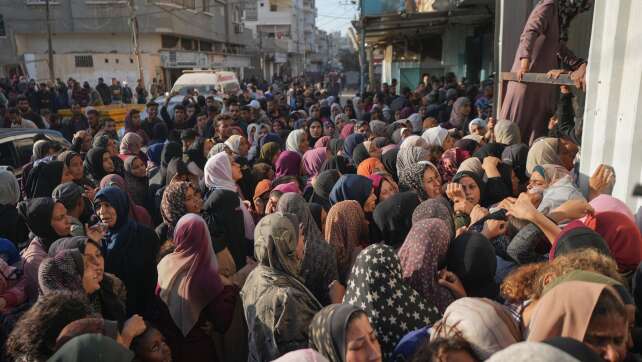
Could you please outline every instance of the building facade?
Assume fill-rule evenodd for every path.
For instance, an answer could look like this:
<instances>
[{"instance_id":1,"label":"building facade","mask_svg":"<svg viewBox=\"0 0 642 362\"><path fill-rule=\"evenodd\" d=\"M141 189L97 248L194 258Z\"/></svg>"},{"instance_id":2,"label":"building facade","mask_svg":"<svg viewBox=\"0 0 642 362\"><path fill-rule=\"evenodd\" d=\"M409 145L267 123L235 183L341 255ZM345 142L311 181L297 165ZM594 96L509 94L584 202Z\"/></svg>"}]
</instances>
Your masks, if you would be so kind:
<instances>
[{"instance_id":1,"label":"building facade","mask_svg":"<svg viewBox=\"0 0 642 362\"><path fill-rule=\"evenodd\" d=\"M138 65L134 52L130 22L131 16L135 15L139 30L138 39L144 77L148 84L153 78L163 81L168 87L185 69L208 68L235 70L240 78L250 65L251 34L242 24L242 6L236 2L213 0L51 0L49 6L55 76L62 79L69 77L94 84L99 76L108 79L114 77L134 84L139 77ZM0 46L3 50L0 54L0 74L9 75L17 70L36 80L49 80L47 45L47 32L44 0L0 0L0 14L3 26L4 36L0 36Z\"/></svg>"}]
</instances>

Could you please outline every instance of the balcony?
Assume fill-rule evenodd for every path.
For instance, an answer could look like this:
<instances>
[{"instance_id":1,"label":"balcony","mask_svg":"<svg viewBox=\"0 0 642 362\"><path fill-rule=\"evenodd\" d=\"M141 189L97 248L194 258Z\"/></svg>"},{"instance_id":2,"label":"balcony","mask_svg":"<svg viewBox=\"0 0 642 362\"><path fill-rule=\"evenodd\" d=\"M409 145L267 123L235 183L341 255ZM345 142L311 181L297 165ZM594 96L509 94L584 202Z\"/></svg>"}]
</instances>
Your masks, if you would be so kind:
<instances>
[{"instance_id":1,"label":"balcony","mask_svg":"<svg viewBox=\"0 0 642 362\"><path fill-rule=\"evenodd\" d=\"M260 46L263 51L270 52L293 53L298 53L300 49L297 49L297 44L292 40L288 38L277 39L273 38L267 38L263 37L262 42L261 41Z\"/></svg>"}]
</instances>

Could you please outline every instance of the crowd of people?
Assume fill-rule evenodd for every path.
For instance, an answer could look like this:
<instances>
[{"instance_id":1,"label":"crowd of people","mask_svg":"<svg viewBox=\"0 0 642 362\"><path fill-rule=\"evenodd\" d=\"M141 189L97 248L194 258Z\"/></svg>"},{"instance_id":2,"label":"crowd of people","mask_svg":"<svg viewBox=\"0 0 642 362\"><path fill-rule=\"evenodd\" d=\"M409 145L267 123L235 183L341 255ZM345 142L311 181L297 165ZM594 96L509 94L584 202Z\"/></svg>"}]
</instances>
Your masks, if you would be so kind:
<instances>
[{"instance_id":1,"label":"crowd of people","mask_svg":"<svg viewBox=\"0 0 642 362\"><path fill-rule=\"evenodd\" d=\"M376 92L342 102L320 87L298 80L288 85L261 90L248 83L238 95L187 97L169 113L167 106L149 102L144 113L129 112L121 138L114 122L89 108L73 110L84 122L67 122L71 148L43 138L34 143L32 161L23 167L19 181L10 170L0 171L0 304L4 357L16 361L85 361L102 354L112 361L381 361L522 361L632 361L638 358L642 238L633 214L624 203L609 195L616 180L613 168L602 164L591 177L589 193L583 194L577 187L579 136L572 107L573 93L563 88L546 136L526 144L516 123L492 118L492 84L464 85L451 74L442 79L426 75L415 90L385 84ZM32 103L19 95L4 115L28 118Z\"/></svg>"}]
</instances>

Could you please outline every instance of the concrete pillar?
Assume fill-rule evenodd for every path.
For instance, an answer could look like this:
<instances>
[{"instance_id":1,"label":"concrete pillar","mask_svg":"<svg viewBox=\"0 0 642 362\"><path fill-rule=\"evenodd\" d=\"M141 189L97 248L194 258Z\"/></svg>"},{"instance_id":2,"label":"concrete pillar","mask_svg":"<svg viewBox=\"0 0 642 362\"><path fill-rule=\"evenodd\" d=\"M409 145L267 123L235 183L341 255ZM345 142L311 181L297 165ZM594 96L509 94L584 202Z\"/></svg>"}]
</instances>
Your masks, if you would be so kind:
<instances>
[{"instance_id":1,"label":"concrete pillar","mask_svg":"<svg viewBox=\"0 0 642 362\"><path fill-rule=\"evenodd\" d=\"M635 211L642 206L642 198L632 197L633 187L642 180L642 40L642 26L637 16L642 13L642 1L636 0L595 0L591 42L588 61L586 102L581 153L580 186L586 191L588 178L600 163L612 165L616 171L617 179L613 193L614 196L624 201Z\"/></svg>"}]
</instances>

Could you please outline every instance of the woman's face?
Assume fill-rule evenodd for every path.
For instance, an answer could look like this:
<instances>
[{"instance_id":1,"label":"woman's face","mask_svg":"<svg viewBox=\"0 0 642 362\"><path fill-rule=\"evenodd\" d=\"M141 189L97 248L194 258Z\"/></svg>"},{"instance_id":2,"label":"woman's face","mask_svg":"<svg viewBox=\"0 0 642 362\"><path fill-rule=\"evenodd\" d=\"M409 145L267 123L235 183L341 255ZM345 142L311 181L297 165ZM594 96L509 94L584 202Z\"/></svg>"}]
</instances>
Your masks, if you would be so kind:
<instances>
[{"instance_id":1,"label":"woman's face","mask_svg":"<svg viewBox=\"0 0 642 362\"><path fill-rule=\"evenodd\" d=\"M250 145L248 141L245 137L241 137L239 144L239 155L243 157L245 157L247 156L249 151Z\"/></svg>"},{"instance_id":2,"label":"woman's face","mask_svg":"<svg viewBox=\"0 0 642 362\"><path fill-rule=\"evenodd\" d=\"M171 362L172 360L171 351L162 334L157 329L149 327L149 330L144 333L140 338L142 338L140 346L136 351L136 357L143 362Z\"/></svg>"},{"instance_id":3,"label":"woman's face","mask_svg":"<svg viewBox=\"0 0 642 362\"><path fill-rule=\"evenodd\" d=\"M350 119L354 118L354 116L352 107L348 106L345 106L344 108L344 112Z\"/></svg>"},{"instance_id":4,"label":"woman's face","mask_svg":"<svg viewBox=\"0 0 642 362\"><path fill-rule=\"evenodd\" d=\"M107 224L109 228L115 227L117 220L117 214L116 210L113 206L108 203L103 201L104 202L100 202L96 211L98 216L101 220L103 222Z\"/></svg>"},{"instance_id":5,"label":"woman's face","mask_svg":"<svg viewBox=\"0 0 642 362\"><path fill-rule=\"evenodd\" d=\"M137 114L132 115L132 122L134 126L139 127L141 123L141 117L139 113L135 113Z\"/></svg>"},{"instance_id":6,"label":"woman's face","mask_svg":"<svg viewBox=\"0 0 642 362\"><path fill-rule=\"evenodd\" d=\"M309 148L308 139L307 134L303 133L303 136L302 136L298 146L299 150L300 153L302 154L306 152Z\"/></svg>"},{"instance_id":7,"label":"woman's face","mask_svg":"<svg viewBox=\"0 0 642 362\"><path fill-rule=\"evenodd\" d=\"M88 268L84 268L82 279L83 289L87 295L91 295L100 288L100 282L98 277L98 273L96 271L92 266Z\"/></svg>"},{"instance_id":8,"label":"woman's face","mask_svg":"<svg viewBox=\"0 0 642 362\"><path fill-rule=\"evenodd\" d=\"M483 132L484 130L479 124L475 123L475 124L470 125L470 133L473 135L478 135L483 136Z\"/></svg>"},{"instance_id":9,"label":"woman's face","mask_svg":"<svg viewBox=\"0 0 642 362\"><path fill-rule=\"evenodd\" d=\"M194 187L188 187L185 195L184 206L187 213L193 213L198 214L202 211L203 200L199 192L195 191Z\"/></svg>"},{"instance_id":10,"label":"woman's face","mask_svg":"<svg viewBox=\"0 0 642 362\"><path fill-rule=\"evenodd\" d=\"M319 138L322 136L323 132L322 126L320 122L314 122L310 125L309 129L310 135L314 138Z\"/></svg>"},{"instance_id":11,"label":"woman's face","mask_svg":"<svg viewBox=\"0 0 642 362\"><path fill-rule=\"evenodd\" d=\"M73 157L69 164L69 170L72 175L74 181L75 180L81 180L84 175L83 165L83 161L81 157L79 155Z\"/></svg>"},{"instance_id":12,"label":"woman's face","mask_svg":"<svg viewBox=\"0 0 642 362\"><path fill-rule=\"evenodd\" d=\"M442 144L444 151L448 150L454 147L455 140L449 135L447 135Z\"/></svg>"},{"instance_id":13,"label":"woman's face","mask_svg":"<svg viewBox=\"0 0 642 362\"><path fill-rule=\"evenodd\" d=\"M471 113L471 105L469 104L465 104L465 105L461 107L460 111L462 115L467 116Z\"/></svg>"},{"instance_id":14,"label":"woman's face","mask_svg":"<svg viewBox=\"0 0 642 362\"><path fill-rule=\"evenodd\" d=\"M377 198L373 187L370 194L365 202L363 207L364 211L364 212L369 213L373 212L376 206Z\"/></svg>"},{"instance_id":15,"label":"woman's face","mask_svg":"<svg viewBox=\"0 0 642 362\"><path fill-rule=\"evenodd\" d=\"M393 195L397 192L395 188L390 182L386 180L382 180L380 192L379 197L379 202L383 202L384 201Z\"/></svg>"},{"instance_id":16,"label":"woman's face","mask_svg":"<svg viewBox=\"0 0 642 362\"><path fill-rule=\"evenodd\" d=\"M74 177L70 169L70 168L65 165L63 167L63 171L61 177L60 183L62 184L63 183L69 182L74 180Z\"/></svg>"},{"instance_id":17,"label":"woman's face","mask_svg":"<svg viewBox=\"0 0 642 362\"><path fill-rule=\"evenodd\" d=\"M572 142L560 140L559 149L559 156L561 165L570 171L574 168L574 161L577 153L579 149L577 145Z\"/></svg>"},{"instance_id":18,"label":"woman's face","mask_svg":"<svg viewBox=\"0 0 642 362\"><path fill-rule=\"evenodd\" d=\"M131 172L133 176L137 177L142 178L146 177L146 170L145 163L138 157L133 160L132 165Z\"/></svg>"},{"instance_id":19,"label":"woman's face","mask_svg":"<svg viewBox=\"0 0 642 362\"><path fill-rule=\"evenodd\" d=\"M612 314L606 315L594 316L590 322L584 337L584 343L595 352L601 356L603 360L610 362L619 362L625 360L627 353L627 342L629 333L627 320L621 316Z\"/></svg>"},{"instance_id":20,"label":"woman's face","mask_svg":"<svg viewBox=\"0 0 642 362\"><path fill-rule=\"evenodd\" d=\"M99 284L102 280L104 275L104 258L99 248L95 245L93 243L87 242L85 248L83 257L84 261L84 266L85 270L90 268L94 270L97 276Z\"/></svg>"},{"instance_id":21,"label":"woman's face","mask_svg":"<svg viewBox=\"0 0 642 362\"><path fill-rule=\"evenodd\" d=\"M116 156L118 153L116 149L116 141L110 138L107 143L106 149L111 155L112 156Z\"/></svg>"},{"instance_id":22,"label":"woman's face","mask_svg":"<svg viewBox=\"0 0 642 362\"><path fill-rule=\"evenodd\" d=\"M107 174L113 173L115 170L114 164L110 154L108 153L110 152L105 152L102 157L102 166L104 170Z\"/></svg>"},{"instance_id":23,"label":"woman's face","mask_svg":"<svg viewBox=\"0 0 642 362\"><path fill-rule=\"evenodd\" d=\"M67 211L65 207L62 203L56 202L54 205L51 218L50 223L52 227L58 236L68 236L70 232L70 223L67 215Z\"/></svg>"},{"instance_id":24,"label":"woman's face","mask_svg":"<svg viewBox=\"0 0 642 362\"><path fill-rule=\"evenodd\" d=\"M467 200L474 205L479 204L481 196L481 191L479 187L473 178L467 176L463 176L459 181L459 183L462 187L464 191Z\"/></svg>"},{"instance_id":25,"label":"woman's face","mask_svg":"<svg viewBox=\"0 0 642 362\"><path fill-rule=\"evenodd\" d=\"M231 163L232 173L232 177L234 181L237 181L243 178L243 173L242 175L241 167L237 162L233 161Z\"/></svg>"},{"instance_id":26,"label":"woman's face","mask_svg":"<svg viewBox=\"0 0 642 362\"><path fill-rule=\"evenodd\" d=\"M533 172L529 180L529 182L527 186L527 190L531 191L530 190L536 187L544 189L548 187L548 184L545 179L541 174L537 172Z\"/></svg>"},{"instance_id":27,"label":"woman's face","mask_svg":"<svg viewBox=\"0 0 642 362\"><path fill-rule=\"evenodd\" d=\"M371 325L366 315L362 313L362 315L352 320L349 324L346 331L346 353L345 358L346 362L353 362L370 361L374 362L382 360L381 351L381 347L374 330Z\"/></svg>"},{"instance_id":28,"label":"woman's face","mask_svg":"<svg viewBox=\"0 0 642 362\"><path fill-rule=\"evenodd\" d=\"M430 198L434 198L441 195L441 181L439 176L437 172L430 167L425 170L423 177L423 185L424 189Z\"/></svg>"}]
</instances>

